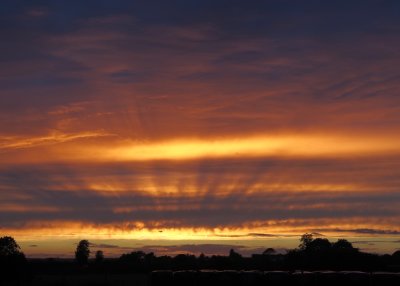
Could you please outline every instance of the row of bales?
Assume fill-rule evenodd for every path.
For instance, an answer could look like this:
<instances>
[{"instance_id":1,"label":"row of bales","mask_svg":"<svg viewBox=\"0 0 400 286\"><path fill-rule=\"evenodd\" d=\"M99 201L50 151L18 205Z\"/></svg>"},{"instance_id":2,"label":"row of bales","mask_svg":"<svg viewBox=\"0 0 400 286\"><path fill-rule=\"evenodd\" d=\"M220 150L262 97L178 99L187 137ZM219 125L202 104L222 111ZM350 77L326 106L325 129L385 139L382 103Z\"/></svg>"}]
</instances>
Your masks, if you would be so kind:
<instances>
[{"instance_id":1,"label":"row of bales","mask_svg":"<svg viewBox=\"0 0 400 286\"><path fill-rule=\"evenodd\" d=\"M350 285L353 286L400 286L400 273L380 272L371 273L354 271L345 271L337 272L333 271L299 272L275 271L245 271L227 270L223 271L207 270L194 271L196 270L178 271L159 270L161 271L153 271L150 275L151 286L165 286L169 285L180 286L218 286L224 285L235 286L280 286L284 285L303 286L338 286Z\"/></svg>"}]
</instances>

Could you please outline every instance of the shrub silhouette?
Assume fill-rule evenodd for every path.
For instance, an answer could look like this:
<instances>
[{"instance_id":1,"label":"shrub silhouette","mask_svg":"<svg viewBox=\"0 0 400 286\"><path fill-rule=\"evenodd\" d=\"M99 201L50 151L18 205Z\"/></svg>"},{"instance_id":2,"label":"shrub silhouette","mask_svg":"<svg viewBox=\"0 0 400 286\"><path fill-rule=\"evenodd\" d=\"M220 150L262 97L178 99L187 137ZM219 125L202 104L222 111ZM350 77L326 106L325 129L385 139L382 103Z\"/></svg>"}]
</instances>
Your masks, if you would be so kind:
<instances>
[{"instance_id":1,"label":"shrub silhouette","mask_svg":"<svg viewBox=\"0 0 400 286\"><path fill-rule=\"evenodd\" d=\"M95 255L95 259L96 263L102 263L104 259L104 255L103 251L99 250L98 250Z\"/></svg>"}]
</instances>

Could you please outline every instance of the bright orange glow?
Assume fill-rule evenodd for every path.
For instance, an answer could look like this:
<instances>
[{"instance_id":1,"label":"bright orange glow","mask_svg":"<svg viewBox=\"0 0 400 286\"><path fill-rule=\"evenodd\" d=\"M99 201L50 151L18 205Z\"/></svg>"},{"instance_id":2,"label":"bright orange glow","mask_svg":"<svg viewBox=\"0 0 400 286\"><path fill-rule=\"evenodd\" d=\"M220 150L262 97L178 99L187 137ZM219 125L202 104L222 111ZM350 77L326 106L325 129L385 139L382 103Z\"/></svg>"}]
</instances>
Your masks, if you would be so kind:
<instances>
[{"instance_id":1,"label":"bright orange glow","mask_svg":"<svg viewBox=\"0 0 400 286\"><path fill-rule=\"evenodd\" d=\"M25 139L24 141L10 142L2 147L5 153L5 157L7 161L7 153L16 148L25 148L25 152L20 153L22 157L14 156L11 164L19 161L28 163L41 162L68 162L72 161L99 162L141 161L156 160L188 160L206 158L229 158L260 157L264 156L289 158L302 157L327 157L350 156L365 156L400 153L400 138L392 136L372 137L367 136L331 135L307 134L301 135L255 136L235 138L213 139L178 139L156 142L143 142L117 141L111 138L100 144L93 145L89 143L72 141L108 135L99 133L77 135L48 137L37 139ZM45 149L40 151L41 156L33 149L49 142L53 143ZM41 141L38 145L33 143Z\"/></svg>"},{"instance_id":2,"label":"bright orange glow","mask_svg":"<svg viewBox=\"0 0 400 286\"><path fill-rule=\"evenodd\" d=\"M75 149L73 154L78 154L76 159L81 160L89 159L103 161L131 161L154 160L183 160L203 158L238 157L280 156L284 157L360 155L384 154L396 152L400 152L400 138L387 138L361 137L318 135L311 134L300 136L261 136L240 138L207 140L189 139L174 140L154 143L150 142L146 143L127 143L117 146L100 147L92 146L87 148L83 147L84 152Z\"/></svg>"},{"instance_id":3,"label":"bright orange glow","mask_svg":"<svg viewBox=\"0 0 400 286\"><path fill-rule=\"evenodd\" d=\"M280 237L298 237L311 229L320 229L322 223L324 228L324 234L334 237L343 237L343 231L338 232L337 229L346 230L350 230L345 234L357 237L374 237L374 234L352 232L355 229L392 229L394 226L392 221L384 222L377 220L372 220L371 223L366 223L361 219L349 219L321 220L315 219L311 224L303 225L304 221L296 219L284 221L252 222L249 226L233 227L220 227L210 228L198 227L164 228L162 222L155 223L149 228L144 222L136 222L114 225L111 224L100 226L78 222L61 221L45 224L33 224L29 227L22 229L14 229L0 228L1 231L16 236L20 241L29 240L68 239L78 239L83 237L89 239L113 239L152 240L156 241L165 240L191 240L195 241L210 240L227 240L227 241L240 239L245 240L264 239ZM394 236L389 233L380 235L388 238Z\"/></svg>"}]
</instances>

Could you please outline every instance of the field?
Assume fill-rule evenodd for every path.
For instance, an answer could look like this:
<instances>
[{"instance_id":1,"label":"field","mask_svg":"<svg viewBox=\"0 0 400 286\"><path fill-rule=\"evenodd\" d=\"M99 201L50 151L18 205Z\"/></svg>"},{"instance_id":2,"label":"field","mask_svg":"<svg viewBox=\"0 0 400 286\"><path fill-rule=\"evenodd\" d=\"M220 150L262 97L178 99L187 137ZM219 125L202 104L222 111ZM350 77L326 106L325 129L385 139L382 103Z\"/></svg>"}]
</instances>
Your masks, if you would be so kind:
<instances>
[{"instance_id":1,"label":"field","mask_svg":"<svg viewBox=\"0 0 400 286\"><path fill-rule=\"evenodd\" d=\"M94 274L92 275L39 275L35 277L30 285L35 286L129 286L135 285L138 286L148 286L148 276L145 274L132 274L110 275L102 275Z\"/></svg>"}]
</instances>

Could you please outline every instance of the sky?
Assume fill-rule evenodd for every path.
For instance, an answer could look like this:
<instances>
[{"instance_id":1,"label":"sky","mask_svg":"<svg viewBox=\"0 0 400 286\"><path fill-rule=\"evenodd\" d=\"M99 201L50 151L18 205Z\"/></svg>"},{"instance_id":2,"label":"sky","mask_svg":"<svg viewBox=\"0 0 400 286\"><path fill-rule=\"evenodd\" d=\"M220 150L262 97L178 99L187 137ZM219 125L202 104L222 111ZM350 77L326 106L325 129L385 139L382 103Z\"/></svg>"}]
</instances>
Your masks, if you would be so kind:
<instances>
[{"instance_id":1,"label":"sky","mask_svg":"<svg viewBox=\"0 0 400 286\"><path fill-rule=\"evenodd\" d=\"M400 247L400 2L387 0L319 1L238 1L234 0L138 1L6 1L0 5L0 236L12 235L28 257L72 257L79 239L90 239L93 249L102 249L108 258L136 250L153 251L157 254L195 253L226 254L233 248L244 255L261 252L270 246L283 252L298 245L300 236L307 232L333 240L344 237L363 250L376 253L392 253Z\"/></svg>"}]
</instances>

